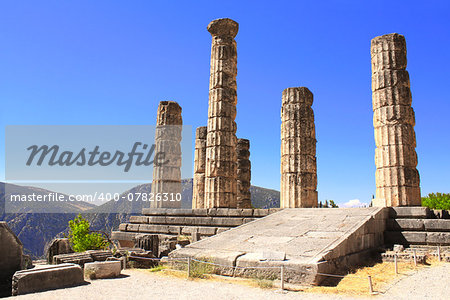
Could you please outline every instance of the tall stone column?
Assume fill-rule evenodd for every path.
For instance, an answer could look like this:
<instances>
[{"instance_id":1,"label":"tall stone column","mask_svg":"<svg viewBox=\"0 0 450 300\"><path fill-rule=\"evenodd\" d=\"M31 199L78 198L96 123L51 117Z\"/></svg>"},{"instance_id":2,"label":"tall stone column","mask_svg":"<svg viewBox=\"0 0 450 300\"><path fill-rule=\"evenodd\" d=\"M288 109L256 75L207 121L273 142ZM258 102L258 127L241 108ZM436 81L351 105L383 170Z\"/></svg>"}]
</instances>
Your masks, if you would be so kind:
<instances>
[{"instance_id":1,"label":"tall stone column","mask_svg":"<svg viewBox=\"0 0 450 300\"><path fill-rule=\"evenodd\" d=\"M207 126L198 127L196 131L194 162L193 194L192 205L193 209L205 207L205 176L206 154L206 148Z\"/></svg>"},{"instance_id":2,"label":"tall stone column","mask_svg":"<svg viewBox=\"0 0 450 300\"><path fill-rule=\"evenodd\" d=\"M314 113L311 107L313 103L313 94L305 87L296 87L283 90L281 116L282 121L281 128L281 181L280 208L317 207L318 198L317 189L316 145L314 117Z\"/></svg>"},{"instance_id":3,"label":"tall stone column","mask_svg":"<svg viewBox=\"0 0 450 300\"><path fill-rule=\"evenodd\" d=\"M373 201L373 206L420 206L421 202L419 173L416 168L417 164L416 141L414 128L415 122L415 116L411 105L412 99L410 89L409 75L406 69L407 62L406 51L406 42L404 36L395 33L376 37L371 42L372 80L373 119L375 135L376 150L375 154L376 174L376 197Z\"/></svg>"},{"instance_id":4,"label":"tall stone column","mask_svg":"<svg viewBox=\"0 0 450 300\"><path fill-rule=\"evenodd\" d=\"M178 193L181 195L182 188L181 183L181 146L180 144L182 136L182 118L181 114L182 110L178 103L173 101L161 101L158 107L156 128L155 131L155 161L153 171L153 179L151 192L154 196L154 201L149 205L153 208L181 208L181 201L175 201ZM164 157L159 159L160 163L156 162L158 153L163 153Z\"/></svg>"},{"instance_id":5,"label":"tall stone column","mask_svg":"<svg viewBox=\"0 0 450 300\"><path fill-rule=\"evenodd\" d=\"M235 121L236 113L237 95L236 90L237 58L236 43L234 39L238 31L238 23L229 19L218 19L211 22L207 28L212 37L211 59L207 137L205 180L205 208L214 208L218 207L237 208L236 161L236 125Z\"/></svg>"},{"instance_id":6,"label":"tall stone column","mask_svg":"<svg viewBox=\"0 0 450 300\"><path fill-rule=\"evenodd\" d=\"M238 139L237 142L237 208L252 208L250 188L251 184L251 163L249 158L250 154L249 147L250 149L250 143L248 139Z\"/></svg>"}]
</instances>

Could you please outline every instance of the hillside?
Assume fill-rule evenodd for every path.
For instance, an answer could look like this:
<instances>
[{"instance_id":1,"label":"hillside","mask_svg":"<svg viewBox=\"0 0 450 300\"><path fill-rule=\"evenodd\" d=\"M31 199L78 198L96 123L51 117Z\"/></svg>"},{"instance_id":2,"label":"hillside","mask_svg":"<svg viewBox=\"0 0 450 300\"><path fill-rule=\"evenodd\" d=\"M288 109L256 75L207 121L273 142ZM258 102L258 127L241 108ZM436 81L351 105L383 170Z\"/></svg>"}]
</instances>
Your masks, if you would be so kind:
<instances>
[{"instance_id":1,"label":"hillside","mask_svg":"<svg viewBox=\"0 0 450 300\"><path fill-rule=\"evenodd\" d=\"M5 214L4 206L5 204L5 184L0 182L0 220L6 221L23 243L27 253L35 257L41 257L44 253L45 246L53 237L60 236L67 232L67 225L69 220L73 219L76 215L75 211L79 211L86 218L90 221L92 230L101 230L108 233L118 228L119 224L127 221L130 216L140 214L142 208L148 206L149 202L139 201L128 201L122 198L118 201L110 201L99 206L95 206L87 203L77 203L75 208L71 202L58 202L56 206L51 208L51 213L29 213L31 208L24 210L14 214ZM278 191L252 186L250 190L251 192L252 205L256 208L262 208L279 207L279 193ZM190 208L192 201L192 179L187 179L182 181L182 208ZM50 191L29 187L14 186L8 188L8 191L16 189L22 193L47 193ZM121 195L126 195L130 193L147 193L151 191L151 183L136 186Z\"/></svg>"},{"instance_id":2,"label":"hillside","mask_svg":"<svg viewBox=\"0 0 450 300\"><path fill-rule=\"evenodd\" d=\"M20 204L13 204L8 207L8 212L13 211L17 213L5 213L5 202L7 195L5 195L5 183L0 182L0 221L6 221L24 245L26 254L30 254L34 257L41 256L44 248L47 242L67 228L68 221L72 219L76 216L75 211L83 212L93 208L92 204L81 202L73 204L72 202L54 202L51 207L40 206L31 202L26 205ZM31 194L48 194L50 191L33 187L23 186L8 184L7 192L26 195ZM41 212L39 213L29 213L31 212Z\"/></svg>"}]
</instances>

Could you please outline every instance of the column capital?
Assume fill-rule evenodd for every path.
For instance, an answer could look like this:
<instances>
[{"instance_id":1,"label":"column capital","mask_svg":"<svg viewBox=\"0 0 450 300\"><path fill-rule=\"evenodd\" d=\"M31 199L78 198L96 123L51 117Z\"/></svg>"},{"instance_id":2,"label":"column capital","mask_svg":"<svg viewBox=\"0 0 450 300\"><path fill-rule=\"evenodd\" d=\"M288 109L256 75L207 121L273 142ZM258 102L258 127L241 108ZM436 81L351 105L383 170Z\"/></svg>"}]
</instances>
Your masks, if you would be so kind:
<instances>
[{"instance_id":1,"label":"column capital","mask_svg":"<svg viewBox=\"0 0 450 300\"><path fill-rule=\"evenodd\" d=\"M207 27L207 29L213 37L216 36L225 36L234 38L237 35L239 27L239 24L233 20L232 20L228 18L221 18L223 19L218 19L211 21Z\"/></svg>"}]
</instances>

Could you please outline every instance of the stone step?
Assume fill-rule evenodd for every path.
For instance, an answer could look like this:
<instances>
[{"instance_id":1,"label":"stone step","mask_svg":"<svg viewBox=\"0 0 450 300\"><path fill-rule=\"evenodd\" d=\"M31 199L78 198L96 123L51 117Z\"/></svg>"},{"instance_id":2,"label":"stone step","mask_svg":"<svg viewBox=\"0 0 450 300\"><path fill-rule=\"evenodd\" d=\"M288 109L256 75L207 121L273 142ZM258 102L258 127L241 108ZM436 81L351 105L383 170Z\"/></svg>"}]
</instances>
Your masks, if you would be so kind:
<instances>
[{"instance_id":1,"label":"stone step","mask_svg":"<svg viewBox=\"0 0 450 300\"><path fill-rule=\"evenodd\" d=\"M221 227L199 226L170 225L148 224L130 224L126 223L124 224L120 224L118 232L114 231L112 235L112 239L116 240L120 240L127 235L122 236L118 233L148 233L157 234L180 235L191 235L197 231L201 236L211 236L225 231L235 227Z\"/></svg>"},{"instance_id":2,"label":"stone step","mask_svg":"<svg viewBox=\"0 0 450 300\"><path fill-rule=\"evenodd\" d=\"M446 219L387 219L387 230L392 231L418 231L439 232L450 232L450 220Z\"/></svg>"},{"instance_id":3,"label":"stone step","mask_svg":"<svg viewBox=\"0 0 450 300\"><path fill-rule=\"evenodd\" d=\"M450 232L436 232L414 231L385 231L385 241L386 245L401 244L405 246L414 245L450 245Z\"/></svg>"},{"instance_id":4,"label":"stone step","mask_svg":"<svg viewBox=\"0 0 450 300\"><path fill-rule=\"evenodd\" d=\"M430 209L426 207L390 207L389 210L389 217L393 219L406 218L418 219L419 218L424 219L428 218L433 216L432 215Z\"/></svg>"},{"instance_id":5,"label":"stone step","mask_svg":"<svg viewBox=\"0 0 450 300\"><path fill-rule=\"evenodd\" d=\"M275 212L282 210L280 208L260 209L238 209L222 208L200 209L181 209L159 208L143 208L142 214L146 216L185 216L204 217L263 217Z\"/></svg>"},{"instance_id":6,"label":"stone step","mask_svg":"<svg viewBox=\"0 0 450 300\"><path fill-rule=\"evenodd\" d=\"M200 216L169 216L160 215L156 216L131 216L129 222L133 224L171 225L198 226L228 227L234 227L239 226L257 219L256 217L222 217Z\"/></svg>"}]
</instances>

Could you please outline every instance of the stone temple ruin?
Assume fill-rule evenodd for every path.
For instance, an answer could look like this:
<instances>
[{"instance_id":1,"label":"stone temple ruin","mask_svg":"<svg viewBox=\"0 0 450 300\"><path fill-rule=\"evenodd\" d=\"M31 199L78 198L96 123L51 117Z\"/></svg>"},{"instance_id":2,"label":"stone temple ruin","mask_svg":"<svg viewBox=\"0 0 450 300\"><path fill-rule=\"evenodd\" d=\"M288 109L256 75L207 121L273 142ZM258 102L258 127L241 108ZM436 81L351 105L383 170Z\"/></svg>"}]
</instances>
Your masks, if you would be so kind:
<instances>
[{"instance_id":1,"label":"stone temple ruin","mask_svg":"<svg viewBox=\"0 0 450 300\"><path fill-rule=\"evenodd\" d=\"M285 282L307 284L321 284L329 275L346 274L348 270L367 263L368 259L378 254L380 247L415 246L414 250L394 254L401 259L408 259L425 257L420 247L439 245L450 249L450 221L444 212L436 212L420 205L420 181L417 166L416 142L414 129L415 121L408 73L406 69L406 40L400 34L390 34L374 38L371 45L373 105L373 121L375 133L376 197L369 208L318 208L316 142L312 92L306 87L287 88L282 92L281 107L281 191L280 208L260 209L252 208L250 191L251 181L250 140L236 137L236 94L237 52L235 39L239 24L229 18L211 21L207 28L212 37L208 124L196 129L192 209L181 209L181 201L152 201L151 207L144 208L140 216L131 216L128 223L120 224L119 231L113 231L111 239L119 242L120 249L115 253L109 250L96 250L74 253L67 239L54 239L47 252L47 265L31 268L31 258L23 254L23 245L4 221L0 223L0 296L17 295L84 284L84 276L101 279L118 277L128 258L151 267L157 258L168 257L176 260L199 259L215 264L215 272L222 275L280 278ZM178 103L171 101L161 101L158 107L155 134L155 153L165 153L164 164L154 164L152 194L182 194L181 167L182 109ZM381 255L385 260L393 257L392 250ZM179 236L191 236L190 240L179 240ZM443 256L450 262L450 253Z\"/></svg>"},{"instance_id":2,"label":"stone temple ruin","mask_svg":"<svg viewBox=\"0 0 450 300\"><path fill-rule=\"evenodd\" d=\"M316 144L315 133L314 114L311 107L313 102L313 94L305 87L289 88L283 91L281 117L282 121L281 128L281 173L280 196L280 207L284 208L307 207L317 207L318 202L317 185Z\"/></svg>"},{"instance_id":3,"label":"stone temple ruin","mask_svg":"<svg viewBox=\"0 0 450 300\"><path fill-rule=\"evenodd\" d=\"M409 74L406 70L407 59L406 54L406 42L404 36L397 34L390 34L373 38L371 45L372 67L372 81L375 140L377 148L375 153L376 173L376 199L373 205L380 206L420 206L421 202L419 173L416 168L417 164L416 141L414 129L415 121L414 111L411 106L412 99L410 88Z\"/></svg>"},{"instance_id":4,"label":"stone temple ruin","mask_svg":"<svg viewBox=\"0 0 450 300\"><path fill-rule=\"evenodd\" d=\"M376 146L376 197L372 204L376 207L338 209L318 208L316 148L316 139L312 92L306 87L287 88L283 91L281 101L281 191L280 208L262 209L252 208L250 190L251 175L250 140L236 138L236 103L237 50L235 38L239 25L231 19L219 19L211 22L207 28L212 37L208 119L207 125L196 129L192 209L176 209L165 203L143 209L142 216L133 216L111 236L124 247L142 246L139 240L154 241L145 243L147 250L154 249L158 240L183 235L191 235L193 243L169 253L169 258L188 258L207 259L219 265L216 271L222 274L246 276L270 274L280 276L278 267L286 267L285 280L294 283L321 283L324 279L322 273L340 274L363 263L381 247L395 244L412 245L450 245L449 223L442 219L432 220L433 212L426 208L409 206L420 206L420 191L415 148L414 121L406 62L406 46L404 36L392 34L374 38L371 45L374 125ZM158 125L181 125L181 108L174 102L161 102L158 112ZM155 191L161 191L164 184L179 186L179 163L166 173L175 176L162 178L166 171L155 166L154 177ZM172 148L177 149L180 141L176 139L170 141ZM269 267L260 274L251 267ZM169 121L159 122L161 113Z\"/></svg>"},{"instance_id":5,"label":"stone temple ruin","mask_svg":"<svg viewBox=\"0 0 450 300\"><path fill-rule=\"evenodd\" d=\"M176 102L170 101L161 101L158 107L157 118L157 124L155 130L155 153L165 153L164 161L168 161L168 163L162 164L154 164L152 188L151 192L155 195L165 193L172 195L174 194L181 193L181 145L180 147L182 124L181 108ZM177 199L168 199L168 201L152 201L151 206L155 208L162 207L181 208L181 201L169 201Z\"/></svg>"}]
</instances>

